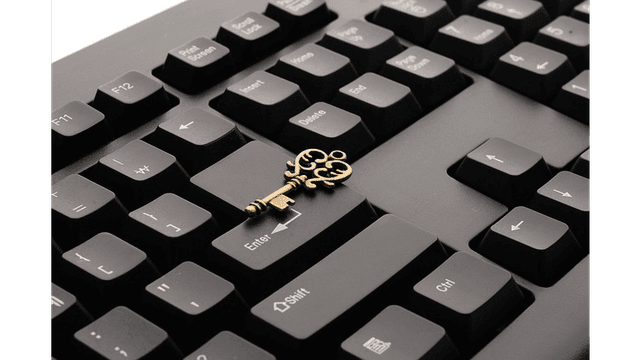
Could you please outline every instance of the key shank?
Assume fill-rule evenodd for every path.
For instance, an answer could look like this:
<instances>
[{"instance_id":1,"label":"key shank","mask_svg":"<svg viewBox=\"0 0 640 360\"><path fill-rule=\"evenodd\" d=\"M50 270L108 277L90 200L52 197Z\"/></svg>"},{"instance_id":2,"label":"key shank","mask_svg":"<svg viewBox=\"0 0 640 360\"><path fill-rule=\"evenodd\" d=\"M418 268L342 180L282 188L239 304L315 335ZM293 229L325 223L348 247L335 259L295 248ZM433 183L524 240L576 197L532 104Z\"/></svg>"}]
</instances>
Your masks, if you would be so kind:
<instances>
[{"instance_id":1,"label":"key shank","mask_svg":"<svg viewBox=\"0 0 640 360\"><path fill-rule=\"evenodd\" d=\"M292 205L296 202L285 195L301 186L307 179L307 175L300 175L293 178L284 186L262 199L256 199L255 201L245 208L245 212L249 217L253 217L266 210L268 205L279 211L285 210L290 205Z\"/></svg>"}]
</instances>

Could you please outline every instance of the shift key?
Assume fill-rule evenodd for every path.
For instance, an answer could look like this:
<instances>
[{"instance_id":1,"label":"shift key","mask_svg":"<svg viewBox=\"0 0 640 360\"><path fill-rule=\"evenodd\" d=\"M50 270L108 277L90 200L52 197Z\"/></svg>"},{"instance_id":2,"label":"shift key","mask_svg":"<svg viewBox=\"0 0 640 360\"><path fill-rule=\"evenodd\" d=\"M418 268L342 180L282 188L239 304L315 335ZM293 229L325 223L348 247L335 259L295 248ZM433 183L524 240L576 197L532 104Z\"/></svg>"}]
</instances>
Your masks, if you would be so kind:
<instances>
[{"instance_id":1,"label":"shift key","mask_svg":"<svg viewBox=\"0 0 640 360\"><path fill-rule=\"evenodd\" d=\"M358 235L314 266L252 308L251 313L263 321L256 321L258 335L269 331L283 351L294 349L301 351L313 350L320 358L336 358L334 353L321 353L331 348L332 343L338 344L364 324L373 313L380 311L392 301L404 295L413 280L430 272L446 258L445 250L435 236L393 215L385 215Z\"/></svg>"}]
</instances>

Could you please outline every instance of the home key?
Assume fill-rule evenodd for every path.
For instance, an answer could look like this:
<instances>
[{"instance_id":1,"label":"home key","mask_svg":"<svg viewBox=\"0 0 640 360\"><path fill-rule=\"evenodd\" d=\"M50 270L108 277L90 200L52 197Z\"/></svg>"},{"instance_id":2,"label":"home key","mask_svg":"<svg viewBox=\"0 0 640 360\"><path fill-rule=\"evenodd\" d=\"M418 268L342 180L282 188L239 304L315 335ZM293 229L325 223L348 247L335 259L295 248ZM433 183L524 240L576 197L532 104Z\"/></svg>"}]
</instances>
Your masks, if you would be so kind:
<instances>
[{"instance_id":1,"label":"home key","mask_svg":"<svg viewBox=\"0 0 640 360\"><path fill-rule=\"evenodd\" d=\"M309 190L315 190L317 187L316 183L328 188L333 188L337 184L347 180L352 175L352 169L350 165L342 160L346 160L346 155L343 151L335 150L328 155L321 150L315 149L308 149L299 153L295 160L295 164L290 161L286 164L288 169L284 174L285 179L291 180L282 187L261 200L257 199L244 209L249 217L253 217L267 210L267 205L279 211L283 211L289 206L295 204L294 200L286 196L286 194L303 186Z\"/></svg>"}]
</instances>

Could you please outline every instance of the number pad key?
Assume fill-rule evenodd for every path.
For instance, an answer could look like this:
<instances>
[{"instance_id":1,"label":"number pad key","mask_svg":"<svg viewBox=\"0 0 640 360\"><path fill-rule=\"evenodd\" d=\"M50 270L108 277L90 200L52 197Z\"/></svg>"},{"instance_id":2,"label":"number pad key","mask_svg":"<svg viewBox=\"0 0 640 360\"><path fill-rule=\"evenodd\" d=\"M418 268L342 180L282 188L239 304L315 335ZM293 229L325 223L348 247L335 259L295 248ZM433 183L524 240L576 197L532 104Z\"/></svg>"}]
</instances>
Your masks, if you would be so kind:
<instances>
[{"instance_id":1,"label":"number pad key","mask_svg":"<svg viewBox=\"0 0 640 360\"><path fill-rule=\"evenodd\" d=\"M580 2L580 0L535 0L542 3L551 18L555 18L563 14L568 12L570 8Z\"/></svg>"},{"instance_id":2,"label":"number pad key","mask_svg":"<svg viewBox=\"0 0 640 360\"><path fill-rule=\"evenodd\" d=\"M586 23L590 23L590 2L591 1L587 0L574 7L573 11L571 12L571 16L576 19L577 19Z\"/></svg>"},{"instance_id":3,"label":"number pad key","mask_svg":"<svg viewBox=\"0 0 640 360\"><path fill-rule=\"evenodd\" d=\"M203 254L212 239L221 234L216 222L209 212L191 203L172 193L167 193L129 214L131 221L129 230L127 234L132 243L144 251L154 260L154 264L163 271L167 271L172 267L188 259L195 260L203 260Z\"/></svg>"},{"instance_id":4,"label":"number pad key","mask_svg":"<svg viewBox=\"0 0 640 360\"><path fill-rule=\"evenodd\" d=\"M510 273L485 261L463 252L457 252L448 259L444 263L415 285L411 294L412 310L425 317L443 326L452 337L454 343L471 344L479 340L482 336L498 327L513 311L518 309L524 297Z\"/></svg>"},{"instance_id":5,"label":"number pad key","mask_svg":"<svg viewBox=\"0 0 640 360\"><path fill-rule=\"evenodd\" d=\"M77 174L72 174L52 186L51 193L52 225L52 235L60 246L66 250L86 240L100 232L107 231L114 231L119 228L122 221L126 216L126 211L113 192Z\"/></svg>"},{"instance_id":6,"label":"number pad key","mask_svg":"<svg viewBox=\"0 0 640 360\"><path fill-rule=\"evenodd\" d=\"M553 102L553 107L559 111L567 115L588 125L590 121L590 103L589 99L590 95L590 89L589 70L585 70L563 86Z\"/></svg>"},{"instance_id":7,"label":"number pad key","mask_svg":"<svg viewBox=\"0 0 640 360\"><path fill-rule=\"evenodd\" d=\"M180 190L188 180L188 176L179 164L174 156L140 140L134 140L111 154L101 158L94 168L90 176L93 180L114 191L123 202L127 208L136 208L158 197L163 193Z\"/></svg>"},{"instance_id":8,"label":"number pad key","mask_svg":"<svg viewBox=\"0 0 640 360\"><path fill-rule=\"evenodd\" d=\"M558 93L560 87L575 76L575 71L565 55L529 42L523 42L500 57L495 67L491 73L491 77L497 82L515 90L538 101L547 103Z\"/></svg>"},{"instance_id":9,"label":"number pad key","mask_svg":"<svg viewBox=\"0 0 640 360\"><path fill-rule=\"evenodd\" d=\"M142 288L159 275L156 269L148 259L145 253L110 233L101 233L63 254L63 268L61 272L65 275L60 278L60 284L78 296L92 314L104 314L108 309L118 305L134 304L140 299Z\"/></svg>"},{"instance_id":10,"label":"number pad key","mask_svg":"<svg viewBox=\"0 0 640 360\"><path fill-rule=\"evenodd\" d=\"M562 53L568 56L569 59L576 71L581 71L589 68L589 51L590 47L589 28L589 24L583 22L566 16L560 16L551 23L539 30L534 42L542 46Z\"/></svg>"},{"instance_id":11,"label":"number pad key","mask_svg":"<svg viewBox=\"0 0 640 360\"><path fill-rule=\"evenodd\" d=\"M327 32L318 44L348 57L360 75L372 71L377 71L384 63L389 58L401 52L402 48L395 37L393 32L377 25L359 20L351 20L341 26Z\"/></svg>"},{"instance_id":12,"label":"number pad key","mask_svg":"<svg viewBox=\"0 0 640 360\"><path fill-rule=\"evenodd\" d=\"M504 26L515 44L531 39L541 27L550 22L549 16L540 2L529 0L500 0L496 1L485 1L478 6L474 16Z\"/></svg>"},{"instance_id":13,"label":"number pad key","mask_svg":"<svg viewBox=\"0 0 640 360\"><path fill-rule=\"evenodd\" d=\"M51 128L52 130L52 162L53 172L67 165L81 156L107 142L110 137L108 128L104 120L105 116L100 112L86 104L79 101L72 101L57 109L52 112Z\"/></svg>"},{"instance_id":14,"label":"number pad key","mask_svg":"<svg viewBox=\"0 0 640 360\"><path fill-rule=\"evenodd\" d=\"M467 15L462 15L449 24L439 29L439 30L430 46L430 49L452 59L457 63L470 69L477 71L487 71L491 69L498 58L514 45L504 27Z\"/></svg>"},{"instance_id":15,"label":"number pad key","mask_svg":"<svg viewBox=\"0 0 640 360\"><path fill-rule=\"evenodd\" d=\"M216 333L226 328L236 328L241 324L240 320L249 309L231 283L201 267L191 262L184 262L163 276L146 286L143 303L147 305L141 313L169 332L170 337L186 352L192 351Z\"/></svg>"},{"instance_id":16,"label":"number pad key","mask_svg":"<svg viewBox=\"0 0 640 360\"><path fill-rule=\"evenodd\" d=\"M75 339L83 354L81 359L94 360L122 360L126 359L147 360L157 359L170 360L177 360L182 359L182 354L175 346L165 331L134 312L125 307L121 306L115 308L89 325L75 333Z\"/></svg>"},{"instance_id":17,"label":"number pad key","mask_svg":"<svg viewBox=\"0 0 640 360\"><path fill-rule=\"evenodd\" d=\"M106 115L106 120L116 135L120 135L165 112L174 105L161 83L137 71L131 71L99 87L93 102L93 106Z\"/></svg>"}]
</instances>

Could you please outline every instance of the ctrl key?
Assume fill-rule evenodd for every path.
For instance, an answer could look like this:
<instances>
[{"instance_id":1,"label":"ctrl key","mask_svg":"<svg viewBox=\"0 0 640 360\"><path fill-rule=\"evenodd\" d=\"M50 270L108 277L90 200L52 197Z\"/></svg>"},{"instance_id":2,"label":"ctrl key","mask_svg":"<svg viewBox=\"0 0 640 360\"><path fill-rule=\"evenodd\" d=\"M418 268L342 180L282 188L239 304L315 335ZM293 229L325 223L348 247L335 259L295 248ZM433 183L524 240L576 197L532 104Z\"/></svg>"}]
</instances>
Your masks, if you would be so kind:
<instances>
[{"instance_id":1,"label":"ctrl key","mask_svg":"<svg viewBox=\"0 0 640 360\"><path fill-rule=\"evenodd\" d=\"M416 314L396 305L390 305L363 327L342 343L342 350L341 359L352 359L375 360L381 359L410 360L430 359L435 360L450 360L459 359L459 353L442 327Z\"/></svg>"},{"instance_id":2,"label":"ctrl key","mask_svg":"<svg viewBox=\"0 0 640 360\"><path fill-rule=\"evenodd\" d=\"M447 331L455 342L476 345L484 336L491 337L492 331L509 318L519 309L524 297L510 273L485 261L465 253L459 252L452 256L439 267L415 285L411 294L411 308L419 314L445 327Z\"/></svg>"},{"instance_id":3,"label":"ctrl key","mask_svg":"<svg viewBox=\"0 0 640 360\"><path fill-rule=\"evenodd\" d=\"M97 320L75 333L75 338L83 355L81 359L120 360L125 359L138 360L161 359L172 360L182 359L182 355L165 331L127 308L121 306L115 308Z\"/></svg>"}]
</instances>

